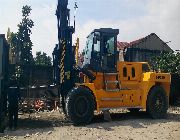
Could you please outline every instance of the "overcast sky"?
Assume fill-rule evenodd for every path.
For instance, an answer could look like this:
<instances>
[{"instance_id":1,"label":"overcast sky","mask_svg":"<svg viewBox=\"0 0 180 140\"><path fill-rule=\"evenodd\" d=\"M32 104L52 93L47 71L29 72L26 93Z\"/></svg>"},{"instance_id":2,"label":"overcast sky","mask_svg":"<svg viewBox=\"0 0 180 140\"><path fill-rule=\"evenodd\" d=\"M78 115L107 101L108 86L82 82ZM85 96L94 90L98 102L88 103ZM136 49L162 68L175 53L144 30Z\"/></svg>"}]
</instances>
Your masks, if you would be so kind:
<instances>
[{"instance_id":1,"label":"overcast sky","mask_svg":"<svg viewBox=\"0 0 180 140\"><path fill-rule=\"evenodd\" d=\"M166 42L171 41L168 45L174 50L180 49L180 0L76 0L78 4L78 10L76 16L76 33L73 38L80 37L80 51L85 47L87 35L95 28L108 27L120 29L120 33L118 37L118 41L125 41L129 42L143 37L148 35L151 33L156 33L162 40ZM17 25L21 20L21 10L23 5L30 5L32 9L31 19L34 21L35 25L32 30L33 34L32 33L33 51L33 55L37 51L43 51L51 56L54 47L57 42L57 32L56 17L55 15L57 0L0 0L0 34L6 34L6 33L9 26L12 32L17 32ZM73 18L74 12L74 8L73 10L75 0L69 0L69 7L71 10L71 15Z\"/></svg>"}]
</instances>

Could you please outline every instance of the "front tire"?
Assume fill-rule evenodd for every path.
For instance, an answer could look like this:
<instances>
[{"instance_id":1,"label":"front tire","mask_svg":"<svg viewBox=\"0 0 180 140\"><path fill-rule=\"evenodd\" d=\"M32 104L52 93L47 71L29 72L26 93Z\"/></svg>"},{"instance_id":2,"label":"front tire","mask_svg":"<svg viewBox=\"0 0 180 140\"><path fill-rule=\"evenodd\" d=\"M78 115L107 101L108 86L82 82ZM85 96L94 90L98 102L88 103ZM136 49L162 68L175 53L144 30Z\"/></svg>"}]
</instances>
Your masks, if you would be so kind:
<instances>
[{"instance_id":1,"label":"front tire","mask_svg":"<svg viewBox=\"0 0 180 140\"><path fill-rule=\"evenodd\" d=\"M66 109L68 118L72 121L74 125L80 125L89 124L91 121L94 115L95 105L95 101L93 96L89 89L88 89L84 87L79 87L71 90L68 94L66 100Z\"/></svg>"},{"instance_id":2,"label":"front tire","mask_svg":"<svg viewBox=\"0 0 180 140\"><path fill-rule=\"evenodd\" d=\"M166 118L167 114L168 106L168 100L166 96L166 94L164 90L161 86L156 86L154 87L153 87L148 95L147 100L147 109L146 109L148 113L153 119L161 119Z\"/></svg>"}]
</instances>

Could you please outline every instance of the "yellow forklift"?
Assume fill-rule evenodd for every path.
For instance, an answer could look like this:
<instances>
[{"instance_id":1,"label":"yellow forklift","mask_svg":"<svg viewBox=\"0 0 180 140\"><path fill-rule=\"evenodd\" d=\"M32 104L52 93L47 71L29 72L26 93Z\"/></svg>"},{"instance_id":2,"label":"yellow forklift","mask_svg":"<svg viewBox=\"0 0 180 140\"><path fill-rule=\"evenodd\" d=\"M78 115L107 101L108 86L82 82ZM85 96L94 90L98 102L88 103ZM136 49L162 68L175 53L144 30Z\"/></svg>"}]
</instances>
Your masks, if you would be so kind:
<instances>
[{"instance_id":1,"label":"yellow forklift","mask_svg":"<svg viewBox=\"0 0 180 140\"><path fill-rule=\"evenodd\" d=\"M100 111L112 109L124 108L128 109L133 112L137 112L141 109L145 109L149 114L152 118L156 119L165 118L167 113L168 106L168 102L170 90L170 84L171 78L170 74L166 73L160 73L152 72L148 63L144 62L122 62L118 61L117 41L118 29L103 28L101 29L96 29L88 36L87 41L87 45L85 51L85 60L83 66L85 70L91 72L91 75L84 76L84 83L77 83L73 89L69 91L66 100L66 107L67 115L73 123L78 124L86 124L92 121L95 110Z\"/></svg>"},{"instance_id":2,"label":"yellow forklift","mask_svg":"<svg viewBox=\"0 0 180 140\"><path fill-rule=\"evenodd\" d=\"M94 111L105 111L111 109L126 108L132 111L138 111L142 109L146 110L153 119L166 118L168 107L171 77L169 73L160 73L152 72L147 62L121 62L118 60L119 56L117 49L117 36L120 30L116 29L107 28L95 29L87 38L83 67L79 68L76 64L75 57L76 59L76 49L72 45L72 35L75 31L75 21L74 23L74 27L70 26L69 17L68 0L58 0L58 4L56 14L58 22L58 37L59 43L55 48L53 54L54 77L54 81L59 87L59 96L61 96L61 101L64 112L69 119L76 125L86 124L90 123L94 115ZM83 73L84 75L82 84L77 81L79 73ZM74 8L77 8L76 3Z\"/></svg>"}]
</instances>

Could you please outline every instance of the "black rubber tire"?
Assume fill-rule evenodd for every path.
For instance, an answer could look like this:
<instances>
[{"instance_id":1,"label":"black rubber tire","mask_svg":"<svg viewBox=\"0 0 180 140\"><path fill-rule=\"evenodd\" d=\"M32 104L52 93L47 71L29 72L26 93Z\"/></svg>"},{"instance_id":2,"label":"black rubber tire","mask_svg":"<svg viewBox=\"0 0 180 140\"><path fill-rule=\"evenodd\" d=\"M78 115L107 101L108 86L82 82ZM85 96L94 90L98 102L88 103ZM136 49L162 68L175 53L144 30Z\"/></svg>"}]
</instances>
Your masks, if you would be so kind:
<instances>
[{"instance_id":1,"label":"black rubber tire","mask_svg":"<svg viewBox=\"0 0 180 140\"><path fill-rule=\"evenodd\" d=\"M93 96L89 89L85 87L80 87L76 88L73 88L68 94L66 100L66 110L67 115L70 120L75 125L85 125L90 123L94 115L95 105L95 101Z\"/></svg>"},{"instance_id":2,"label":"black rubber tire","mask_svg":"<svg viewBox=\"0 0 180 140\"><path fill-rule=\"evenodd\" d=\"M128 110L132 113L138 113L140 109L138 108L129 108Z\"/></svg>"},{"instance_id":3,"label":"black rubber tire","mask_svg":"<svg viewBox=\"0 0 180 140\"><path fill-rule=\"evenodd\" d=\"M156 86L152 88L149 93L147 99L147 105L146 110L149 115L154 119L163 119L167 117L168 104L168 100L166 96L166 94L164 90L161 86Z\"/></svg>"}]
</instances>

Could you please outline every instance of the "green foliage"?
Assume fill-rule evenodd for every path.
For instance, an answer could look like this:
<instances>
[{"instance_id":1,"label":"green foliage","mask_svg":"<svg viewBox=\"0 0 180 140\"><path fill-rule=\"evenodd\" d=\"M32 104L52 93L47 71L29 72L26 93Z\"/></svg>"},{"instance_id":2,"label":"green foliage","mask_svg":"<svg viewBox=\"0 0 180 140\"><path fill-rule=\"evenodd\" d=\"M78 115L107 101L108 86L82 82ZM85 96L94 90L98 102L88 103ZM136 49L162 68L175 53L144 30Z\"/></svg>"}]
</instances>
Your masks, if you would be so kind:
<instances>
[{"instance_id":1,"label":"green foliage","mask_svg":"<svg viewBox=\"0 0 180 140\"><path fill-rule=\"evenodd\" d=\"M34 25L34 23L29 17L31 10L32 10L31 7L26 5L27 6L23 6L22 10L22 14L23 18L21 22L20 23L19 25L18 23L18 29L19 27L17 34L17 44L19 48L20 46L20 50L21 54L20 57L20 61L22 65L27 65L32 64L33 60L32 52L32 48L33 44L30 38L31 33L32 34L31 30Z\"/></svg>"},{"instance_id":2,"label":"green foliage","mask_svg":"<svg viewBox=\"0 0 180 140\"><path fill-rule=\"evenodd\" d=\"M23 6L22 11L22 16L23 16L22 20L18 25L18 32L16 33L10 32L10 29L8 28L7 36L8 40L9 45L10 43L12 56L14 56L20 61L16 62L18 61L15 62L22 65L29 65L33 63L32 48L33 44L30 38L31 33L32 34L31 30L34 25L34 23L29 17L31 10L32 10L31 7L26 5L27 6Z\"/></svg>"},{"instance_id":3,"label":"green foliage","mask_svg":"<svg viewBox=\"0 0 180 140\"><path fill-rule=\"evenodd\" d=\"M31 7L26 5L27 6L23 6L22 11L22 21L18 24L17 41L17 47L18 45L20 56L19 54L20 59L20 63L16 67L16 76L17 74L19 75L18 79L20 84L24 86L28 86L30 82L30 68L33 63L33 61L32 48L33 44L30 38L31 33L32 34L31 30L34 25L34 23L29 17L31 10L32 10ZM28 69L26 68L29 67Z\"/></svg>"},{"instance_id":4,"label":"green foliage","mask_svg":"<svg viewBox=\"0 0 180 140\"><path fill-rule=\"evenodd\" d=\"M40 52L36 52L36 57L34 58L35 64L36 65L49 66L51 66L52 65L51 60L52 60L50 56L47 56L47 54L43 52L42 54L41 51Z\"/></svg>"},{"instance_id":5,"label":"green foliage","mask_svg":"<svg viewBox=\"0 0 180 140\"><path fill-rule=\"evenodd\" d=\"M18 25L18 32L16 33L10 32L10 30L9 28L7 34L8 42L11 46L10 51L10 56L15 58L15 72L10 75L10 78L14 76L18 81L21 87L22 86L26 86L29 84L30 80L30 71L31 67L34 63L32 52L32 48L33 44L30 37L32 33L31 30L34 25L34 23L29 17L30 14L32 9L30 8L32 7L25 5L27 6L23 6L22 11L22 20Z\"/></svg>"},{"instance_id":6,"label":"green foliage","mask_svg":"<svg viewBox=\"0 0 180 140\"><path fill-rule=\"evenodd\" d=\"M27 6L23 6L22 11L22 16L26 18L28 17L32 9L30 8L32 7L25 5Z\"/></svg>"},{"instance_id":7,"label":"green foliage","mask_svg":"<svg viewBox=\"0 0 180 140\"><path fill-rule=\"evenodd\" d=\"M7 41L10 45L10 55L9 53L10 57L9 55L10 59L10 63L12 63L12 58L17 58L15 59L19 58L18 53L19 55L19 49L17 45L17 39L18 41L17 37L17 33L14 33L10 31L10 28L8 28L7 37Z\"/></svg>"},{"instance_id":8,"label":"green foliage","mask_svg":"<svg viewBox=\"0 0 180 140\"><path fill-rule=\"evenodd\" d=\"M153 69L157 70L161 70L163 72L167 72L180 75L180 54L179 52L175 53L171 52L169 53L161 53L161 55L156 57L154 57L151 59L151 63L153 67Z\"/></svg>"}]
</instances>

